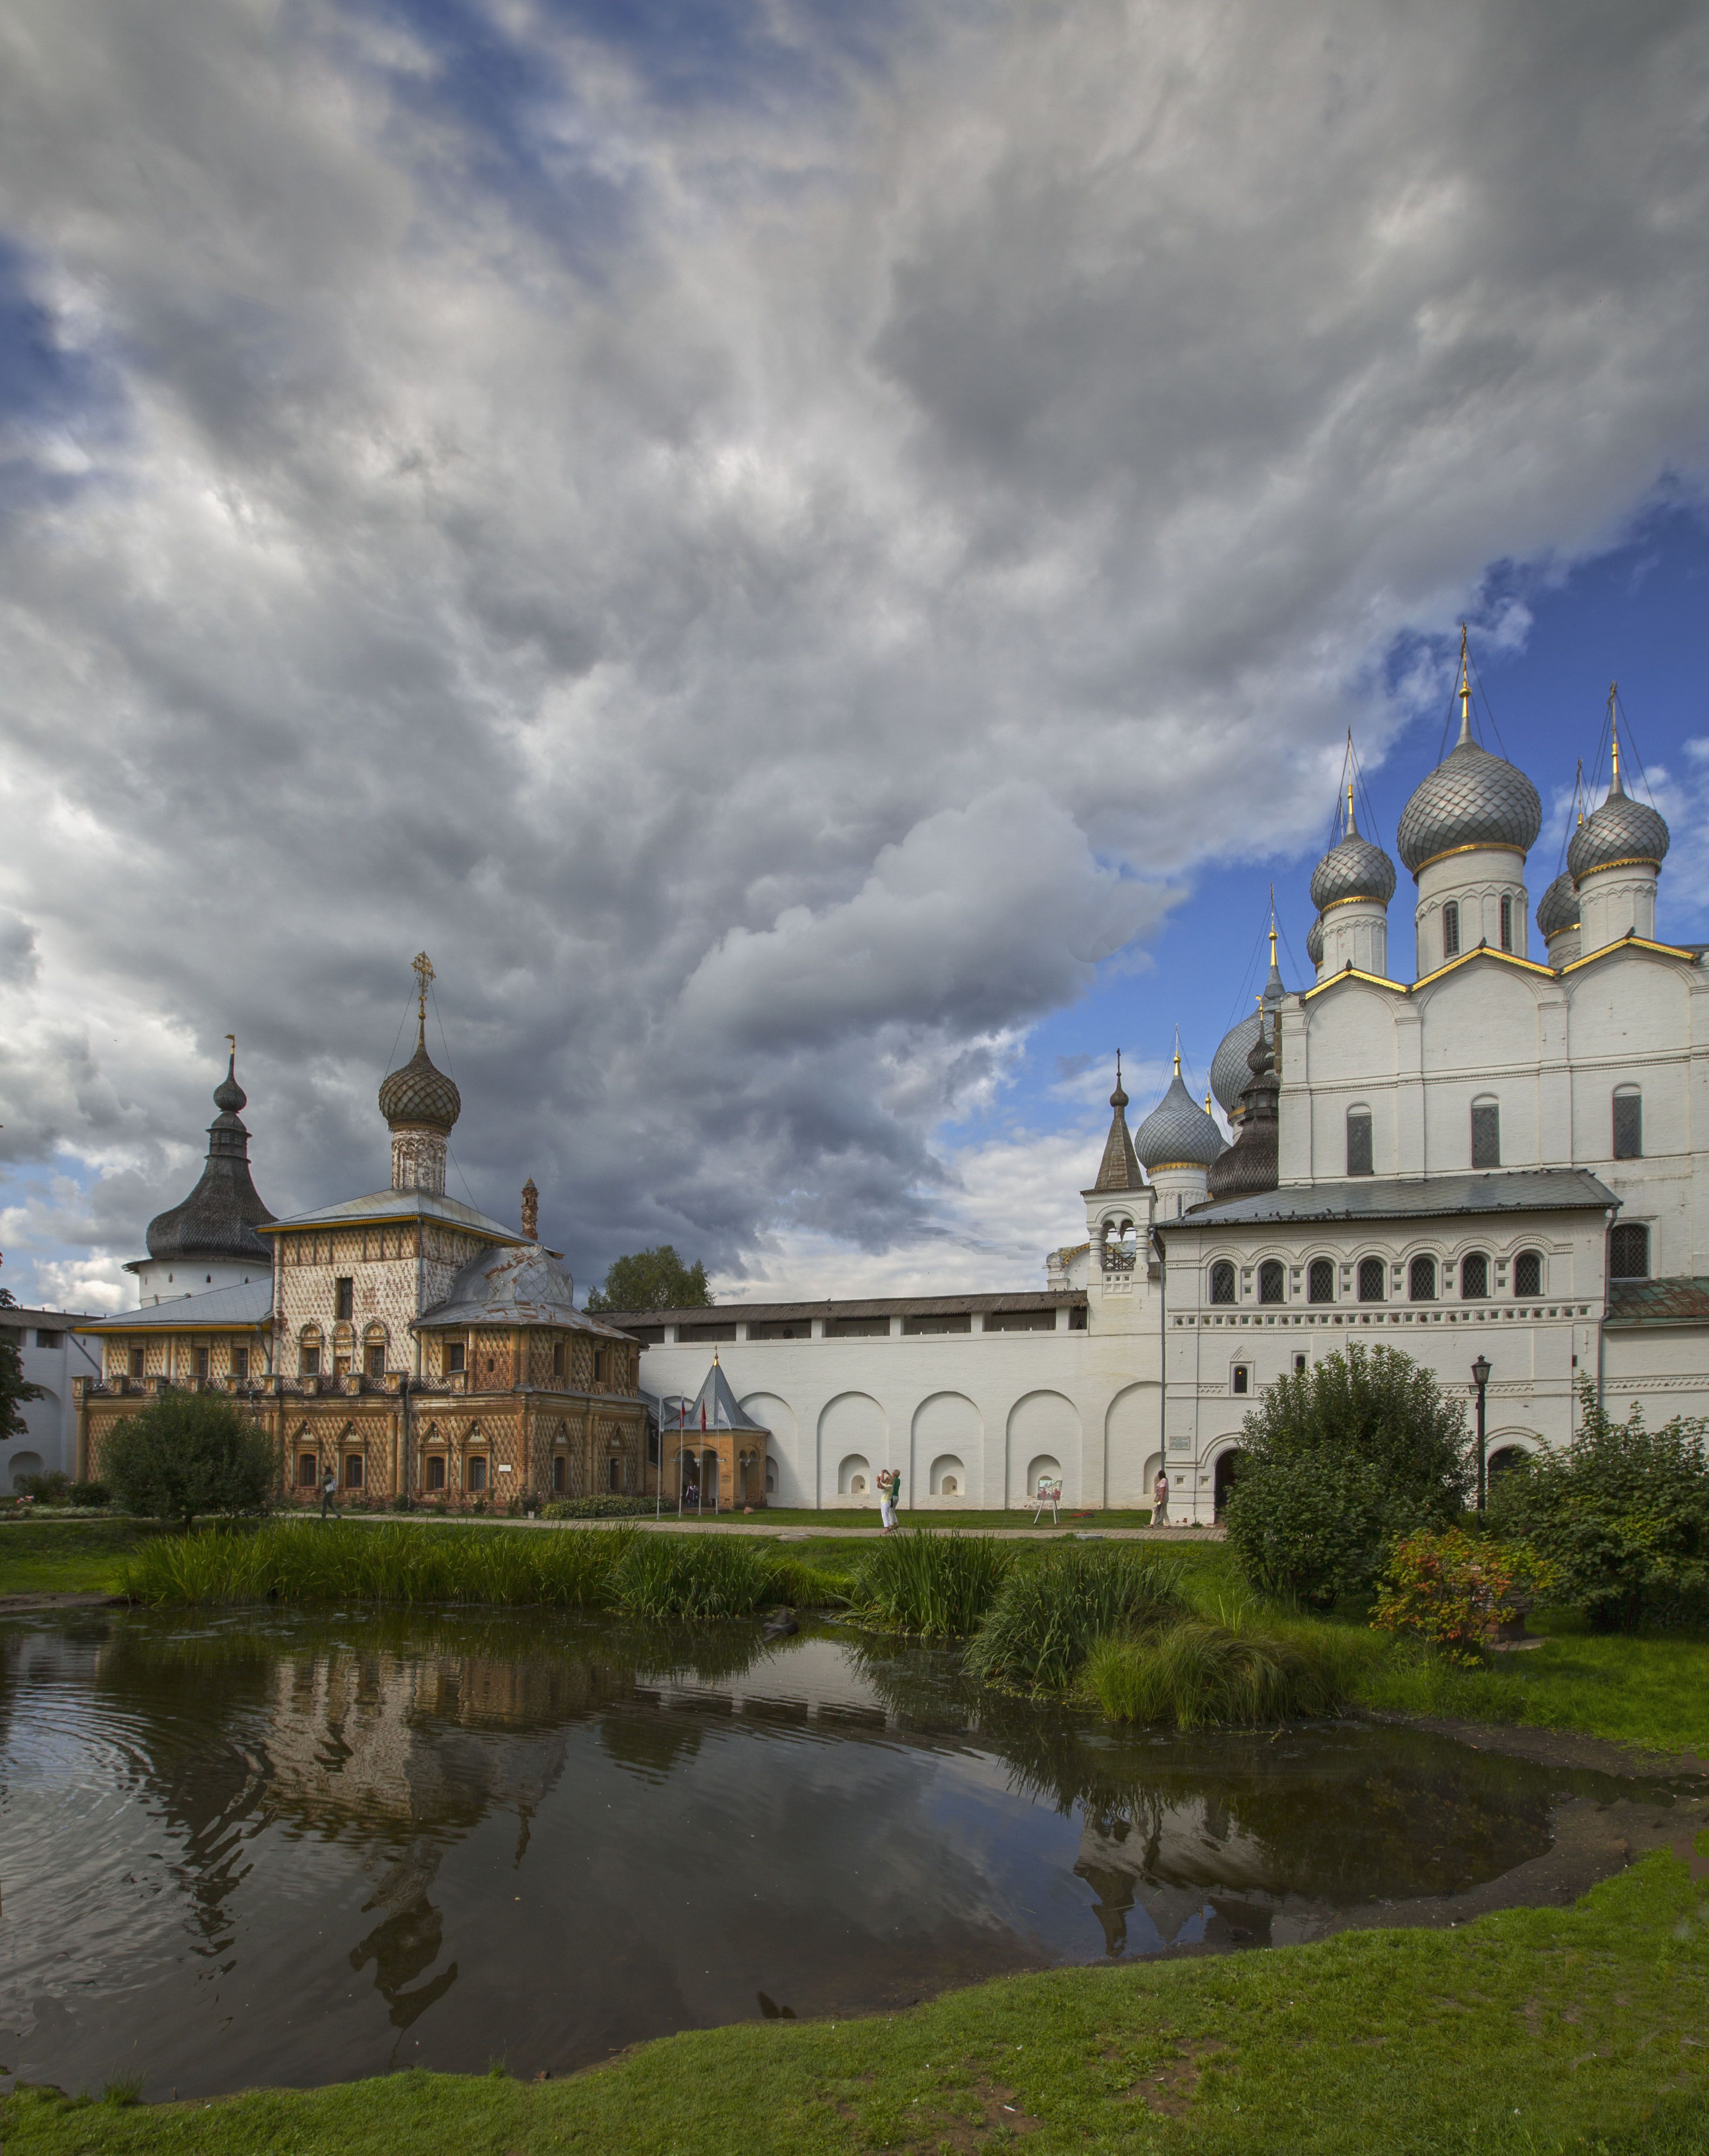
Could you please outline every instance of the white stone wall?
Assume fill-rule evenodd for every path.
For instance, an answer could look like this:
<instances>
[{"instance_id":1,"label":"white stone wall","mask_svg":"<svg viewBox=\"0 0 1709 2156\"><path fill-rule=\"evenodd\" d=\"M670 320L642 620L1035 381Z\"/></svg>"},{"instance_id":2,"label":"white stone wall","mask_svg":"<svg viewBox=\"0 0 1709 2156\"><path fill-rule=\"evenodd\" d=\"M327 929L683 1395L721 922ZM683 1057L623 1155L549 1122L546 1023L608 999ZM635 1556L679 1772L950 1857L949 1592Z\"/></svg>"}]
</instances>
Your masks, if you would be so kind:
<instances>
[{"instance_id":1,"label":"white stone wall","mask_svg":"<svg viewBox=\"0 0 1709 2156\"><path fill-rule=\"evenodd\" d=\"M136 1273L139 1291L139 1306L151 1306L160 1302L264 1280L269 1276L269 1266L266 1262L246 1263L151 1260L135 1261L126 1268Z\"/></svg>"}]
</instances>

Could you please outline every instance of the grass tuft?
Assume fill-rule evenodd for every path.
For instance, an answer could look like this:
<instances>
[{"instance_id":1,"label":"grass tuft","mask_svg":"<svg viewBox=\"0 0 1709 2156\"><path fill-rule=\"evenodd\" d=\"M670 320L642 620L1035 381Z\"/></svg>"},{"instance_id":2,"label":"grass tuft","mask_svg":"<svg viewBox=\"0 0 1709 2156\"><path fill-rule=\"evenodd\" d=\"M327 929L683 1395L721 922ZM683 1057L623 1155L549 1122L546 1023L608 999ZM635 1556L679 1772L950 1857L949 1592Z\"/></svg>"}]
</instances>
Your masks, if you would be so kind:
<instances>
[{"instance_id":1,"label":"grass tuft","mask_svg":"<svg viewBox=\"0 0 1709 2156\"><path fill-rule=\"evenodd\" d=\"M674 1535L637 1535L629 1539L612 1573L611 1605L624 1614L637 1619L704 1620L745 1617L781 1599L779 1562L748 1539Z\"/></svg>"},{"instance_id":2,"label":"grass tuft","mask_svg":"<svg viewBox=\"0 0 1709 2156\"><path fill-rule=\"evenodd\" d=\"M1326 1629L1264 1631L1249 1625L1192 1618L1173 1625L1149 1638L1107 1638L1095 1643L1084 1671L1083 1686L1109 1718L1131 1722L1168 1725L1184 1731L1214 1725L1251 1726L1336 1713L1345 1701L1357 1665L1371 1658L1357 1634L1338 1639Z\"/></svg>"},{"instance_id":3,"label":"grass tuft","mask_svg":"<svg viewBox=\"0 0 1709 2156\"><path fill-rule=\"evenodd\" d=\"M861 1618L928 1639L964 1637L973 1633L994 1601L1013 1565L1011 1552L988 1536L959 1536L911 1529L867 1548L857 1568L850 1604Z\"/></svg>"},{"instance_id":4,"label":"grass tuft","mask_svg":"<svg viewBox=\"0 0 1709 2156\"><path fill-rule=\"evenodd\" d=\"M972 1674L985 1681L1029 1688L1066 1691L1077 1678L1094 1642L1103 1637L1131 1637L1189 1615L1180 1566L1133 1547L1053 1550L1035 1562L1011 1568L969 1645L966 1661Z\"/></svg>"}]
</instances>

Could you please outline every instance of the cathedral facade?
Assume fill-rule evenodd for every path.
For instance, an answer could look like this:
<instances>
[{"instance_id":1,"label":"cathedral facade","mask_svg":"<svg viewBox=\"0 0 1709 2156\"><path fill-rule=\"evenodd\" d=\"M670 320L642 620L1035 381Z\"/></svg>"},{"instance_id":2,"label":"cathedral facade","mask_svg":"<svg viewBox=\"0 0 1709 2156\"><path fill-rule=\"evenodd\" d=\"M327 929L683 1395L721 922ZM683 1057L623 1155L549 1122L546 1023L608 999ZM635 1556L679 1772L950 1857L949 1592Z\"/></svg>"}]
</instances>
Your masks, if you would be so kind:
<instances>
[{"instance_id":1,"label":"cathedral facade","mask_svg":"<svg viewBox=\"0 0 1709 2156\"><path fill-rule=\"evenodd\" d=\"M1652 1421L1709 1408L1709 947L1656 939L1655 890L1671 841L1662 817L1624 789L1615 732L1613 779L1532 916L1525 869L1542 815L1530 778L1475 741L1464 668L1460 740L1409 799L1396 840L1414 896L1410 932L1391 933L1396 863L1358 829L1350 790L1341 836L1312 874L1311 984L1288 989L1275 962L1259 1005L1218 1047L1209 1076L1234 1137L1176 1075L1132 1131L1118 1070L1103 1156L1080 1198L1084 1236L1050 1255L1033 1291L724 1306L588 1316L574 1309L568 1274L537 1240L530 1185L519 1234L444 1195L445 1140L461 1105L423 1046L380 1090L392 1139L392 1187L315 1213L273 1219L252 1189L234 1064L217 1096L208 1171L190 1200L151 1226L146 1296L202 1266L197 1292L83 1328L102 1341L103 1378L80 1389L80 1471L97 1467L103 1434L151 1386L208 1383L247 1393L276 1434L288 1481L306 1490L331 1466L343 1486L461 1502L614 1488L819 1508L873 1507L879 1471L900 1471L909 1511L1031 1507L1042 1480L1075 1508L1144 1507L1166 1466L1177 1518L1212 1520L1238 1460L1243 1419L1265 1385L1354 1342L1401 1347L1464 1397L1486 1364L1488 1445L1495 1460L1570 1437L1583 1379L1620 1415L1639 1402Z\"/></svg>"}]
</instances>

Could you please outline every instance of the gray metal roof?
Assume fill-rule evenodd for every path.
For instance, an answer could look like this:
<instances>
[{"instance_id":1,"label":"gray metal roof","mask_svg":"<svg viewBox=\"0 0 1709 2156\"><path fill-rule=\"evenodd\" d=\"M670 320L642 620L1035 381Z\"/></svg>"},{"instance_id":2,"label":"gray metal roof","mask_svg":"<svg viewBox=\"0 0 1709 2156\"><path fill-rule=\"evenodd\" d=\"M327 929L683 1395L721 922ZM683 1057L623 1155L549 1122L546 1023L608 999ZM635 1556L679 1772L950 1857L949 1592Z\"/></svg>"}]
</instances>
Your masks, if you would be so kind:
<instances>
[{"instance_id":1,"label":"gray metal roof","mask_svg":"<svg viewBox=\"0 0 1709 2156\"><path fill-rule=\"evenodd\" d=\"M1525 854L1535 842L1542 822L1540 798L1530 778L1515 766L1483 749L1464 729L1454 751L1416 788L1402 814L1397 833L1397 851L1415 877L1425 862L1456 849L1480 845L1509 845Z\"/></svg>"},{"instance_id":2,"label":"gray metal roof","mask_svg":"<svg viewBox=\"0 0 1709 2156\"><path fill-rule=\"evenodd\" d=\"M1321 914L1306 933L1306 946L1307 955L1314 967L1321 967L1323 960L1324 947L1323 921Z\"/></svg>"},{"instance_id":3,"label":"gray metal roof","mask_svg":"<svg viewBox=\"0 0 1709 2156\"><path fill-rule=\"evenodd\" d=\"M389 1125L421 1125L449 1133L460 1115L460 1094L454 1081L434 1065L424 1046L424 1016L418 1025L418 1044L410 1061L383 1079L377 1095L379 1110Z\"/></svg>"},{"instance_id":4,"label":"gray metal roof","mask_svg":"<svg viewBox=\"0 0 1709 2156\"><path fill-rule=\"evenodd\" d=\"M598 1317L588 1316L574 1308L572 1278L552 1254L536 1245L521 1245L485 1252L459 1271L445 1299L423 1313L418 1322L423 1327L461 1324L548 1326L627 1341L630 1337Z\"/></svg>"},{"instance_id":5,"label":"gray metal roof","mask_svg":"<svg viewBox=\"0 0 1709 2156\"><path fill-rule=\"evenodd\" d=\"M1546 939L1580 924L1580 904L1571 872L1564 872L1554 879L1544 891L1537 910L1537 926Z\"/></svg>"},{"instance_id":6,"label":"gray metal roof","mask_svg":"<svg viewBox=\"0 0 1709 2156\"><path fill-rule=\"evenodd\" d=\"M963 1313L998 1314L1087 1306L1086 1292L1042 1290L976 1293L952 1296L762 1302L726 1302L665 1309L598 1312L604 1322L622 1327L803 1321L815 1317L831 1318L958 1315Z\"/></svg>"},{"instance_id":7,"label":"gray metal roof","mask_svg":"<svg viewBox=\"0 0 1709 2156\"><path fill-rule=\"evenodd\" d=\"M148 1224L145 1239L151 1260L194 1263L209 1260L271 1264L268 1253L254 1231L275 1218L255 1190L247 1152L249 1135L238 1112L248 1101L235 1077L234 1050L227 1074L213 1095L220 1113L208 1127L208 1150L200 1179L184 1201L156 1216Z\"/></svg>"},{"instance_id":8,"label":"gray metal roof","mask_svg":"<svg viewBox=\"0 0 1709 2156\"><path fill-rule=\"evenodd\" d=\"M663 1397L653 1407L663 1433L667 1438L678 1430L678 1404L682 1408L681 1428L685 1437L697 1435L701 1429L701 1408L706 1408L706 1431L753 1432L769 1435L769 1426L755 1421L739 1404L722 1368L715 1359L698 1393L692 1397L674 1394Z\"/></svg>"},{"instance_id":9,"label":"gray metal roof","mask_svg":"<svg viewBox=\"0 0 1709 2156\"><path fill-rule=\"evenodd\" d=\"M1190 1096L1178 1070L1162 1100L1143 1120L1133 1137L1133 1151L1147 1171L1177 1163L1209 1167L1224 1149L1224 1141L1213 1118Z\"/></svg>"},{"instance_id":10,"label":"gray metal roof","mask_svg":"<svg viewBox=\"0 0 1709 2156\"><path fill-rule=\"evenodd\" d=\"M1456 1173L1419 1178L1356 1178L1321 1184L1284 1186L1261 1194L1198 1206L1175 1221L1159 1224L1160 1231L1182 1228L1332 1220L1370 1221L1435 1217L1450 1214L1552 1210L1608 1210L1620 1202L1599 1178L1587 1170L1552 1168L1487 1173Z\"/></svg>"},{"instance_id":11,"label":"gray metal roof","mask_svg":"<svg viewBox=\"0 0 1709 2156\"><path fill-rule=\"evenodd\" d=\"M1248 1057L1258 1035L1260 1023L1256 1008L1233 1027L1220 1043L1212 1060L1209 1078L1212 1091L1226 1112L1233 1112L1251 1075ZM1272 952L1271 967L1261 1001L1267 1014L1280 1005L1287 993Z\"/></svg>"},{"instance_id":12,"label":"gray metal roof","mask_svg":"<svg viewBox=\"0 0 1709 2156\"><path fill-rule=\"evenodd\" d=\"M310 1226L362 1224L401 1219L431 1219L470 1230L507 1244L522 1244L526 1240L518 1229L506 1227L458 1200L416 1189L403 1191L387 1189L316 1210L294 1214L273 1221L265 1230L268 1234Z\"/></svg>"},{"instance_id":13,"label":"gray metal roof","mask_svg":"<svg viewBox=\"0 0 1709 2156\"><path fill-rule=\"evenodd\" d=\"M1342 840L1322 858L1311 876L1309 895L1320 912L1336 902L1355 898L1373 899L1386 906L1393 894L1396 880L1394 865L1384 850L1363 837L1353 825Z\"/></svg>"},{"instance_id":14,"label":"gray metal roof","mask_svg":"<svg viewBox=\"0 0 1709 2156\"><path fill-rule=\"evenodd\" d=\"M1664 819L1655 808L1627 795L1616 773L1605 800L1573 834L1568 848L1568 871L1576 880L1601 867L1624 861L1645 861L1660 866L1670 847L1670 831Z\"/></svg>"},{"instance_id":15,"label":"gray metal roof","mask_svg":"<svg viewBox=\"0 0 1709 2156\"><path fill-rule=\"evenodd\" d=\"M271 1317L272 1284L270 1272L260 1280L170 1300L109 1317L78 1322L74 1329L80 1332L189 1331L266 1326Z\"/></svg>"}]
</instances>

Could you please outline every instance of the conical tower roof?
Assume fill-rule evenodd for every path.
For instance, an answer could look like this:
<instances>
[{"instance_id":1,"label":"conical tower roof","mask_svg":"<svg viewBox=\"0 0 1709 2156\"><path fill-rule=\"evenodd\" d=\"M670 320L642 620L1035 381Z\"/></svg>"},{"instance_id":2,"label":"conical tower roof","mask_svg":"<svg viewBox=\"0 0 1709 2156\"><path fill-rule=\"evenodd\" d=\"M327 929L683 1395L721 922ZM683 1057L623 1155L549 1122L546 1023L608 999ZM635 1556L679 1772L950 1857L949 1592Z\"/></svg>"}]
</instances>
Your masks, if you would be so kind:
<instances>
[{"instance_id":1,"label":"conical tower roof","mask_svg":"<svg viewBox=\"0 0 1709 2156\"><path fill-rule=\"evenodd\" d=\"M1139 1191L1144 1185L1132 1140L1125 1119L1129 1099L1121 1082L1120 1055L1118 1050L1116 1088L1110 1097L1113 1116L1100 1167L1092 1189L1100 1193Z\"/></svg>"},{"instance_id":2,"label":"conical tower roof","mask_svg":"<svg viewBox=\"0 0 1709 2156\"><path fill-rule=\"evenodd\" d=\"M201 1178L186 1200L150 1221L146 1244L151 1258L165 1260L247 1262L270 1270L270 1254L254 1230L275 1219L254 1188L247 1151L249 1133L239 1116L248 1098L235 1078L234 1045L227 1073L213 1096L220 1113L208 1127L208 1151Z\"/></svg>"}]
</instances>

